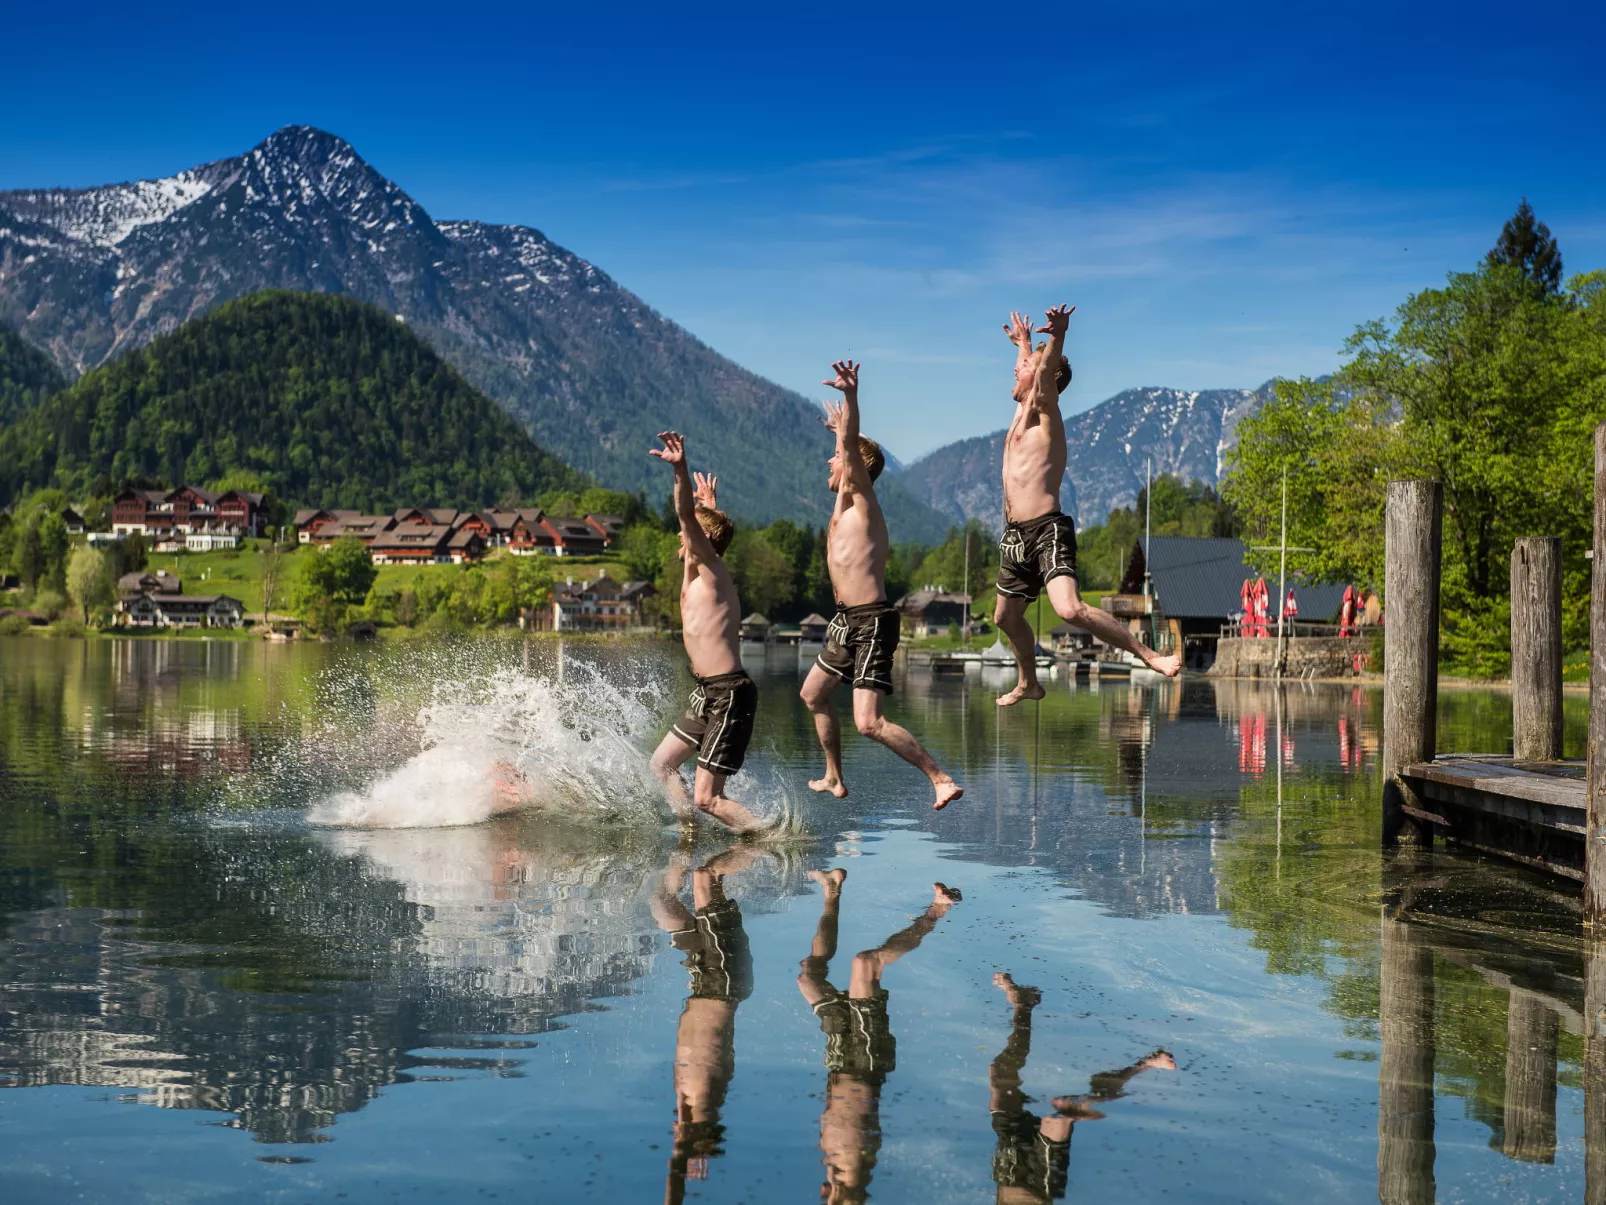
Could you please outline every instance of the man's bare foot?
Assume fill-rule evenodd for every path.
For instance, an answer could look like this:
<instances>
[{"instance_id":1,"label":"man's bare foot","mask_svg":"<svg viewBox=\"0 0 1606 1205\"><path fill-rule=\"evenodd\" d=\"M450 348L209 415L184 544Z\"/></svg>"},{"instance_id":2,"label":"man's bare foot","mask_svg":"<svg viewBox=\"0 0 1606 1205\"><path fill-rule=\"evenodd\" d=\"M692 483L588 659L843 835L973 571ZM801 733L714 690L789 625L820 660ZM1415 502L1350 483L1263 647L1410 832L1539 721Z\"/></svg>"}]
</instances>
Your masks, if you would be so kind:
<instances>
[{"instance_id":1,"label":"man's bare foot","mask_svg":"<svg viewBox=\"0 0 1606 1205\"><path fill-rule=\"evenodd\" d=\"M1146 1069L1156 1069L1174 1071L1178 1069L1173 1054L1161 1048L1139 1062L1139 1067Z\"/></svg>"},{"instance_id":2,"label":"man's bare foot","mask_svg":"<svg viewBox=\"0 0 1606 1205\"><path fill-rule=\"evenodd\" d=\"M964 792L963 788L949 777L934 783L936 794L933 810L941 810L950 803L962 797Z\"/></svg>"},{"instance_id":3,"label":"man's bare foot","mask_svg":"<svg viewBox=\"0 0 1606 1205\"><path fill-rule=\"evenodd\" d=\"M1086 1102L1085 1098L1073 1096L1061 1096L1052 1098L1051 1105L1060 1116L1075 1120L1095 1120L1104 1119L1106 1115Z\"/></svg>"},{"instance_id":4,"label":"man's bare foot","mask_svg":"<svg viewBox=\"0 0 1606 1205\"><path fill-rule=\"evenodd\" d=\"M843 798L847 796L847 789L839 778L828 775L819 779L809 781L808 785L811 790L818 792L827 792L837 798Z\"/></svg>"},{"instance_id":5,"label":"man's bare foot","mask_svg":"<svg viewBox=\"0 0 1606 1205\"><path fill-rule=\"evenodd\" d=\"M962 900L962 892L956 888L951 888L940 882L933 882L934 893L931 908L937 910L939 915L943 914L956 903Z\"/></svg>"},{"instance_id":6,"label":"man's bare foot","mask_svg":"<svg viewBox=\"0 0 1606 1205\"><path fill-rule=\"evenodd\" d=\"M1176 677L1180 671L1181 665L1181 657L1175 654L1163 655L1152 653L1146 651L1144 659L1149 668L1168 677Z\"/></svg>"},{"instance_id":7,"label":"man's bare foot","mask_svg":"<svg viewBox=\"0 0 1606 1205\"><path fill-rule=\"evenodd\" d=\"M808 873L808 878L820 884L825 891L827 895L839 893L847 875L845 869L839 868L834 868L826 871L815 870Z\"/></svg>"},{"instance_id":8,"label":"man's bare foot","mask_svg":"<svg viewBox=\"0 0 1606 1205\"><path fill-rule=\"evenodd\" d=\"M1008 972L996 972L993 977L993 984L1005 992L1010 1003L1017 1007L1034 1007L1040 1002L1041 996L1039 989L1029 986L1017 985Z\"/></svg>"},{"instance_id":9,"label":"man's bare foot","mask_svg":"<svg viewBox=\"0 0 1606 1205\"><path fill-rule=\"evenodd\" d=\"M1029 683L1022 682L1009 692L997 698L996 702L999 707L1013 706L1018 702L1024 700L1038 700L1045 697L1047 691L1036 681Z\"/></svg>"}]
</instances>

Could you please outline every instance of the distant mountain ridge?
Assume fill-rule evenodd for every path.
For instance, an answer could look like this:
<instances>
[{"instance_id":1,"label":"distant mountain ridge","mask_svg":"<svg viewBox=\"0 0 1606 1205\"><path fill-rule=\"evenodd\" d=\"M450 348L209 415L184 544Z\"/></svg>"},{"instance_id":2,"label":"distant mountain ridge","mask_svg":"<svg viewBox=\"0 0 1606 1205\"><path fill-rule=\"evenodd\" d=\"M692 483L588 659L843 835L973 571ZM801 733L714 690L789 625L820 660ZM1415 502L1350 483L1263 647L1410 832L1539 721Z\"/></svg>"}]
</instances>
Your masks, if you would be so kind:
<instances>
[{"instance_id":1,"label":"distant mountain ridge","mask_svg":"<svg viewBox=\"0 0 1606 1205\"><path fill-rule=\"evenodd\" d=\"M1169 473L1218 485L1237 424L1270 397L1271 382L1257 389L1188 391L1155 387L1128 389L1083 412L1066 416L1067 472L1061 495L1061 508L1082 526L1102 523L1112 509L1132 504L1144 483L1147 459L1152 456L1154 475ZM975 517L996 532L1001 527L1003 510L1001 467L1005 430L948 444L909 464L898 480L928 503L959 523Z\"/></svg>"},{"instance_id":2,"label":"distant mountain ridge","mask_svg":"<svg viewBox=\"0 0 1606 1205\"><path fill-rule=\"evenodd\" d=\"M599 269L527 227L436 220L341 139L307 126L282 128L249 152L158 179L86 189L0 191L0 317L75 373L87 371L233 298L266 289L347 294L400 316L479 387L526 425L540 445L609 486L663 495L668 475L646 452L656 432L671 425L687 433L694 465L718 472L729 508L748 522L787 517L820 524L831 511L823 466L830 444L813 403L726 360L623 288ZM881 492L895 539L940 539L947 521L889 476Z\"/></svg>"}]
</instances>

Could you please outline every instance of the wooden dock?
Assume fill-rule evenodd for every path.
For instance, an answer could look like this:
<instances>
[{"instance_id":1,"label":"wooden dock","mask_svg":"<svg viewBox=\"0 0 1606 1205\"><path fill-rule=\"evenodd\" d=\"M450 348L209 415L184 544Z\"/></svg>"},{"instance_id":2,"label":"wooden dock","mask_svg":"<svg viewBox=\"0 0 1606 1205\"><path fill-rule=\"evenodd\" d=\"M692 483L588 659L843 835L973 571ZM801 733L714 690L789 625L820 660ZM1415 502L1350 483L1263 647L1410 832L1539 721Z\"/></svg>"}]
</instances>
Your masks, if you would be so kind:
<instances>
[{"instance_id":1,"label":"wooden dock","mask_svg":"<svg viewBox=\"0 0 1606 1205\"><path fill-rule=\"evenodd\" d=\"M1400 805L1408 817L1452 842L1535 867L1582 882L1586 876L1585 839L1587 828L1586 768L1584 761L1530 761L1490 755L1440 755L1431 761L1408 764L1400 772L1418 802Z\"/></svg>"}]
</instances>

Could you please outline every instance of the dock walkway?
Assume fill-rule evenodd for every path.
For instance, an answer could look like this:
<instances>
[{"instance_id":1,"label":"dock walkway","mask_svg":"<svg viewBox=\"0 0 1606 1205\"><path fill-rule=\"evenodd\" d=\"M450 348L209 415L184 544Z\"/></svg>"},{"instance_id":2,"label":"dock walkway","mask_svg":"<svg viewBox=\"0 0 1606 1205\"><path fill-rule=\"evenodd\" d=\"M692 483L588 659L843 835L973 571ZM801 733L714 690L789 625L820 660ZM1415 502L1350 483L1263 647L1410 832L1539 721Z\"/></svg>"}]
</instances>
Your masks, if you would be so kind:
<instances>
[{"instance_id":1,"label":"dock walkway","mask_svg":"<svg viewBox=\"0 0 1606 1205\"><path fill-rule=\"evenodd\" d=\"M1415 819L1432 825L1437 833L1459 844L1530 865L1579 881L1585 878L1586 788L1585 765L1582 760L1526 761L1493 755L1440 755L1431 761L1409 764L1400 773L1426 807L1404 804L1401 809Z\"/></svg>"}]
</instances>

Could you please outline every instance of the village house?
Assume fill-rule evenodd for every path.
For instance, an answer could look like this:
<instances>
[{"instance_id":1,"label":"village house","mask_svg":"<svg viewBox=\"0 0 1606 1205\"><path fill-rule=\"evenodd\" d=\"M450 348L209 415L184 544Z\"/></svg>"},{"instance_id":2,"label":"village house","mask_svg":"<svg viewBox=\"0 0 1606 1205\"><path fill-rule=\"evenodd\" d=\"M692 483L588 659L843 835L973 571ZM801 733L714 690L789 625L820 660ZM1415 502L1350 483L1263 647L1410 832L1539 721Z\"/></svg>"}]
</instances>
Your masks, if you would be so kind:
<instances>
[{"instance_id":1,"label":"village house","mask_svg":"<svg viewBox=\"0 0 1606 1205\"><path fill-rule=\"evenodd\" d=\"M453 534L449 526L408 521L391 528L374 537L368 546L372 562L377 565L406 564L450 563L452 558L448 546Z\"/></svg>"},{"instance_id":2,"label":"village house","mask_svg":"<svg viewBox=\"0 0 1606 1205\"><path fill-rule=\"evenodd\" d=\"M489 543L497 547L508 547L514 555L556 554L556 536L543 523L543 512L539 507L510 510L492 510L485 513L492 527Z\"/></svg>"},{"instance_id":3,"label":"village house","mask_svg":"<svg viewBox=\"0 0 1606 1205\"><path fill-rule=\"evenodd\" d=\"M175 575L160 571L125 574L119 579L115 621L122 627L238 627L244 620L244 604L227 595L186 595L182 593L182 581Z\"/></svg>"},{"instance_id":4,"label":"village house","mask_svg":"<svg viewBox=\"0 0 1606 1205\"><path fill-rule=\"evenodd\" d=\"M605 551L607 539L599 529L582 519L548 516L544 516L541 523L554 537L556 556L585 556L598 555Z\"/></svg>"},{"instance_id":5,"label":"village house","mask_svg":"<svg viewBox=\"0 0 1606 1205\"><path fill-rule=\"evenodd\" d=\"M547 515L539 507L466 511L444 508L402 507L387 515L369 515L350 510L304 509L296 512L293 522L300 543L326 544L347 536L359 539L374 552L377 563L473 559L489 548L506 547L515 555L597 556L610 548L625 525L623 516L592 514L582 519ZM446 531L448 548L426 554L419 551L427 541L416 533ZM456 540L459 532L471 532L478 540ZM412 533L406 539L397 534L404 531Z\"/></svg>"},{"instance_id":6,"label":"village house","mask_svg":"<svg viewBox=\"0 0 1606 1205\"><path fill-rule=\"evenodd\" d=\"M117 587L120 594L131 594L138 593L178 595L182 593L182 580L176 575L164 570L157 570L153 572L135 572L122 575L118 580Z\"/></svg>"},{"instance_id":7,"label":"village house","mask_svg":"<svg viewBox=\"0 0 1606 1205\"><path fill-rule=\"evenodd\" d=\"M740 622L739 637L741 641L757 643L768 641L772 626L771 621L761 613L755 612L750 614Z\"/></svg>"},{"instance_id":8,"label":"village house","mask_svg":"<svg viewBox=\"0 0 1606 1205\"><path fill-rule=\"evenodd\" d=\"M298 542L303 543L312 543L327 525L340 522L347 518L357 517L362 512L354 510L312 508L297 510L291 524L298 534Z\"/></svg>"},{"instance_id":9,"label":"village house","mask_svg":"<svg viewBox=\"0 0 1606 1205\"><path fill-rule=\"evenodd\" d=\"M313 532L310 542L316 545L325 545L341 538L356 538L366 546L371 544L376 537L392 528L393 521L390 515L370 515L353 512L348 512L330 522L323 523Z\"/></svg>"},{"instance_id":10,"label":"village house","mask_svg":"<svg viewBox=\"0 0 1606 1205\"><path fill-rule=\"evenodd\" d=\"M643 581L621 582L611 578L604 569L593 582L575 582L572 577L553 587L551 601L550 631L623 631L642 625L642 603L654 590L650 583ZM538 621L537 627L547 626Z\"/></svg>"},{"instance_id":11,"label":"village house","mask_svg":"<svg viewBox=\"0 0 1606 1205\"><path fill-rule=\"evenodd\" d=\"M189 552L207 552L238 548L239 537L236 533L220 531L204 531L202 532L189 532L184 537L184 549Z\"/></svg>"},{"instance_id":12,"label":"village house","mask_svg":"<svg viewBox=\"0 0 1606 1205\"><path fill-rule=\"evenodd\" d=\"M157 542L180 540L186 535L203 532L232 533L237 536L261 536L263 494L234 490L214 492L186 485L169 490L155 489L124 489L113 498L112 523L114 534L125 535L136 531Z\"/></svg>"},{"instance_id":13,"label":"village house","mask_svg":"<svg viewBox=\"0 0 1606 1205\"><path fill-rule=\"evenodd\" d=\"M903 596L893 605L900 615L901 628L906 635L927 637L945 635L950 627L966 623L972 600L968 594L948 592L934 587L926 587Z\"/></svg>"},{"instance_id":14,"label":"village house","mask_svg":"<svg viewBox=\"0 0 1606 1205\"><path fill-rule=\"evenodd\" d=\"M584 517L586 523L603 536L606 548L611 548L625 527L625 520L623 516L603 514L589 514Z\"/></svg>"}]
</instances>

